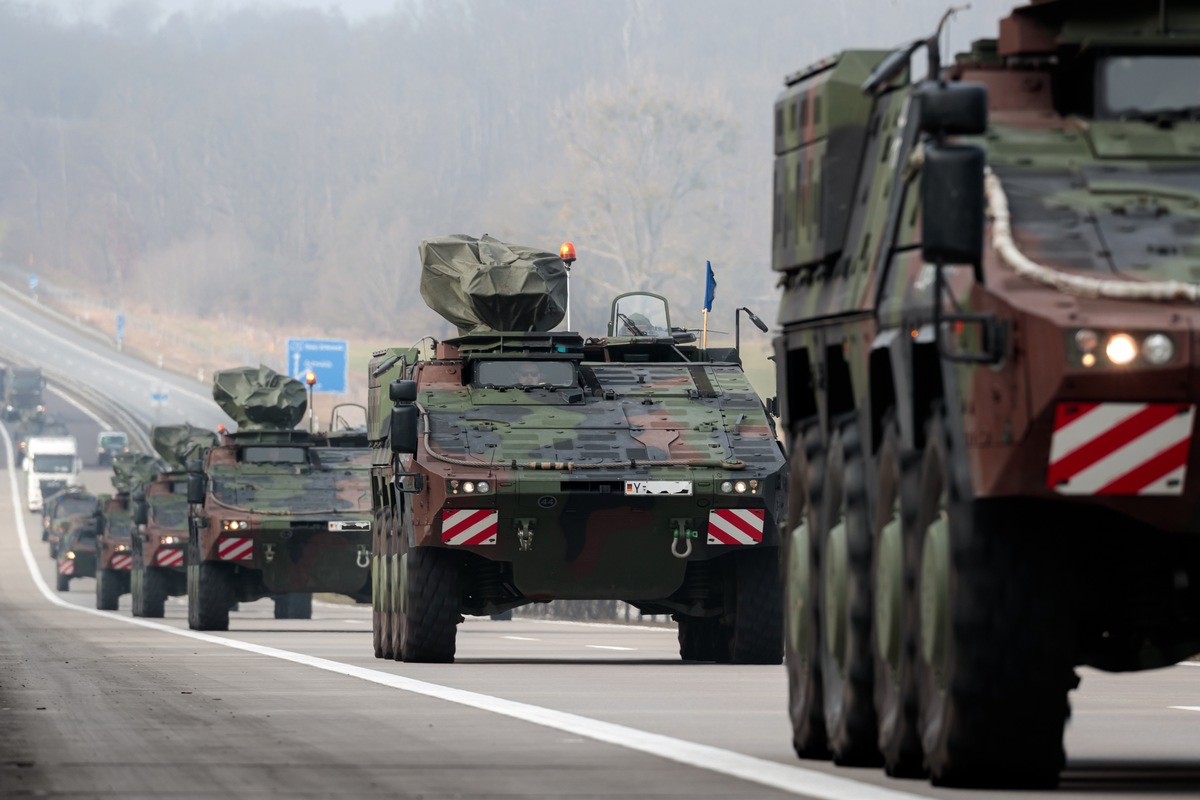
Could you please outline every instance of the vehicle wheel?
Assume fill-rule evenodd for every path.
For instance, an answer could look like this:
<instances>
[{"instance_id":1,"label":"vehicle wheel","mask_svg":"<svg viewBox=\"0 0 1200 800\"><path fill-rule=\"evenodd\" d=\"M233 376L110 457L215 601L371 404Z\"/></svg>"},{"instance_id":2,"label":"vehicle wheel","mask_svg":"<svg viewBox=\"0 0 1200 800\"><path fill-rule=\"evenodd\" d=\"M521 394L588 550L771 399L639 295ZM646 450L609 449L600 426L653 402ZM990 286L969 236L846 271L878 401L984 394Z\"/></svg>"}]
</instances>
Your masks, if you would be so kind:
<instances>
[{"instance_id":1,"label":"vehicle wheel","mask_svg":"<svg viewBox=\"0 0 1200 800\"><path fill-rule=\"evenodd\" d=\"M783 540L785 658L789 690L789 710L793 731L793 747L800 758L829 758L822 698L822 687L819 660L819 606L818 597L819 553L810 531L817 530L824 472L823 456L819 430L814 427L793 439L789 469L789 502L787 527Z\"/></svg>"},{"instance_id":2,"label":"vehicle wheel","mask_svg":"<svg viewBox=\"0 0 1200 800\"><path fill-rule=\"evenodd\" d=\"M452 553L429 547L417 547L407 551L401 563L401 604L398 615L401 659L406 662L450 663L455 659L457 624L463 620L460 614L459 571Z\"/></svg>"},{"instance_id":3,"label":"vehicle wheel","mask_svg":"<svg viewBox=\"0 0 1200 800\"><path fill-rule=\"evenodd\" d=\"M58 545L52 541L49 545L49 554L52 559L57 559L58 555Z\"/></svg>"},{"instance_id":4,"label":"vehicle wheel","mask_svg":"<svg viewBox=\"0 0 1200 800\"><path fill-rule=\"evenodd\" d=\"M836 764L873 767L879 764L878 733L874 702L874 665L871 644L873 597L871 582L871 534L861 442L856 425L849 422L832 435L827 459L821 518L823 569L820 583L822 608L820 650L824 713L829 747Z\"/></svg>"},{"instance_id":5,"label":"vehicle wheel","mask_svg":"<svg viewBox=\"0 0 1200 800\"><path fill-rule=\"evenodd\" d=\"M101 610L108 610L113 611L118 610L119 604L121 577L116 570L108 568L98 568L95 581L96 593L96 609Z\"/></svg>"},{"instance_id":6,"label":"vehicle wheel","mask_svg":"<svg viewBox=\"0 0 1200 800\"><path fill-rule=\"evenodd\" d=\"M60 592L68 592L69 588L70 576L59 574L56 577L56 590Z\"/></svg>"},{"instance_id":7,"label":"vehicle wheel","mask_svg":"<svg viewBox=\"0 0 1200 800\"><path fill-rule=\"evenodd\" d=\"M728 647L731 662L739 664L781 664L783 656L783 605L778 548L758 544L743 549L734 555L736 599Z\"/></svg>"},{"instance_id":8,"label":"vehicle wheel","mask_svg":"<svg viewBox=\"0 0 1200 800\"><path fill-rule=\"evenodd\" d=\"M312 619L312 593L294 592L274 597L275 612L275 619Z\"/></svg>"},{"instance_id":9,"label":"vehicle wheel","mask_svg":"<svg viewBox=\"0 0 1200 800\"><path fill-rule=\"evenodd\" d=\"M685 661L729 663L730 659L729 637L722 627L720 617L693 617L678 615L678 637L680 657Z\"/></svg>"},{"instance_id":10,"label":"vehicle wheel","mask_svg":"<svg viewBox=\"0 0 1200 800\"><path fill-rule=\"evenodd\" d=\"M143 570L142 585L142 595L141 616L152 618L162 618L165 614L165 604L167 596L167 584L169 577L167 570L157 567L148 567Z\"/></svg>"},{"instance_id":11,"label":"vehicle wheel","mask_svg":"<svg viewBox=\"0 0 1200 800\"><path fill-rule=\"evenodd\" d=\"M382 543L385 537L382 512L377 510L373 517L373 525L371 567L372 607L372 644L375 658L391 658L390 641L384 630L384 621L387 617L384 613L383 594L385 583L383 568L384 564Z\"/></svg>"},{"instance_id":12,"label":"vehicle wheel","mask_svg":"<svg viewBox=\"0 0 1200 800\"><path fill-rule=\"evenodd\" d=\"M1075 685L1073 629L1067 602L1069 578L1052 539L1029 528L1042 515L1004 503L973 502L964 459L956 452L943 420L936 413L929 423L923 463L917 534L922 538L918 593L920 612L916 655L920 734L932 781L937 785L1042 788L1055 786L1065 761L1062 730L1069 715L1068 692Z\"/></svg>"},{"instance_id":13,"label":"vehicle wheel","mask_svg":"<svg viewBox=\"0 0 1200 800\"><path fill-rule=\"evenodd\" d=\"M139 540L140 536L135 533L132 555L132 562L129 574L131 602L131 614L135 617L141 617L145 616L143 609L143 591L145 572L143 555Z\"/></svg>"},{"instance_id":14,"label":"vehicle wheel","mask_svg":"<svg viewBox=\"0 0 1200 800\"><path fill-rule=\"evenodd\" d=\"M387 587L384 594L387 613L386 626L391 642L392 658L397 661L402 661L403 629L400 615L403 593L406 589L405 578L402 565L401 548L401 541L403 534L401 521L397 520L393 509L389 514L389 537L386 545L387 567Z\"/></svg>"},{"instance_id":15,"label":"vehicle wheel","mask_svg":"<svg viewBox=\"0 0 1200 800\"><path fill-rule=\"evenodd\" d=\"M189 627L194 630L228 630L230 608L235 604L234 577L228 564L201 560L198 535L193 530L189 536L187 565L188 581L188 615Z\"/></svg>"},{"instance_id":16,"label":"vehicle wheel","mask_svg":"<svg viewBox=\"0 0 1200 800\"><path fill-rule=\"evenodd\" d=\"M920 739L917 729L917 693L915 675L916 630L917 624L915 585L919 564L913 532L917 515L917 496L920 480L920 453L905 453L901 447L899 429L893 416L885 422L877 466L877 490L873 527L874 625L874 698L879 730L878 745L887 774L894 777L923 777L925 773Z\"/></svg>"}]
</instances>

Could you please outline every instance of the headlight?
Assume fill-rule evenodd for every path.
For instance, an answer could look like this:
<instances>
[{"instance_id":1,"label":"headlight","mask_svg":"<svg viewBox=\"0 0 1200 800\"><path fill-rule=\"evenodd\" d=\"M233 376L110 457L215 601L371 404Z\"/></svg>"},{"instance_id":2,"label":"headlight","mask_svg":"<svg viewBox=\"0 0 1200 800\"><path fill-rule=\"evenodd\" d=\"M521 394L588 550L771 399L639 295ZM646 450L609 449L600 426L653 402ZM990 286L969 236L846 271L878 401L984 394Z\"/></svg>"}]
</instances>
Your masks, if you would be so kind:
<instances>
[{"instance_id":1,"label":"headlight","mask_svg":"<svg viewBox=\"0 0 1200 800\"><path fill-rule=\"evenodd\" d=\"M68 551L65 555L68 560L72 560L76 558L76 555L74 551Z\"/></svg>"},{"instance_id":2,"label":"headlight","mask_svg":"<svg viewBox=\"0 0 1200 800\"><path fill-rule=\"evenodd\" d=\"M115 552L124 552L128 550L128 546L121 544L123 545L117 545L115 548Z\"/></svg>"},{"instance_id":3,"label":"headlight","mask_svg":"<svg viewBox=\"0 0 1200 800\"><path fill-rule=\"evenodd\" d=\"M485 481L480 481L476 484L478 493L484 493L488 492L489 488L489 484Z\"/></svg>"},{"instance_id":4,"label":"headlight","mask_svg":"<svg viewBox=\"0 0 1200 800\"><path fill-rule=\"evenodd\" d=\"M1142 353L1145 360L1152 365L1161 366L1170 362L1174 358L1175 350L1172 340L1166 335L1161 333L1152 333L1143 340Z\"/></svg>"},{"instance_id":5,"label":"headlight","mask_svg":"<svg viewBox=\"0 0 1200 800\"><path fill-rule=\"evenodd\" d=\"M733 483L730 481L724 481L720 486L720 490L725 493L731 493L733 490Z\"/></svg>"},{"instance_id":6,"label":"headlight","mask_svg":"<svg viewBox=\"0 0 1200 800\"><path fill-rule=\"evenodd\" d=\"M467 494L473 494L475 491L475 486L474 482L470 481L465 481L462 485L462 491Z\"/></svg>"},{"instance_id":7,"label":"headlight","mask_svg":"<svg viewBox=\"0 0 1200 800\"><path fill-rule=\"evenodd\" d=\"M463 495L484 494L489 493L492 487L488 481L484 480L475 481L467 480L450 479L446 481L447 495Z\"/></svg>"},{"instance_id":8,"label":"headlight","mask_svg":"<svg viewBox=\"0 0 1200 800\"><path fill-rule=\"evenodd\" d=\"M1111 363L1121 366L1130 364L1137 357L1137 344L1129 334L1119 333L1113 335L1109 338L1105 348L1105 353Z\"/></svg>"},{"instance_id":9,"label":"headlight","mask_svg":"<svg viewBox=\"0 0 1200 800\"><path fill-rule=\"evenodd\" d=\"M249 523L244 520L222 520L222 531L231 531L244 530L249 527Z\"/></svg>"},{"instance_id":10,"label":"headlight","mask_svg":"<svg viewBox=\"0 0 1200 800\"><path fill-rule=\"evenodd\" d=\"M738 481L734 483L734 489L735 493L742 494L746 493L748 486L745 481Z\"/></svg>"},{"instance_id":11,"label":"headlight","mask_svg":"<svg viewBox=\"0 0 1200 800\"><path fill-rule=\"evenodd\" d=\"M179 537L173 536L165 536L160 538L160 545L169 545L178 543L180 541Z\"/></svg>"}]
</instances>

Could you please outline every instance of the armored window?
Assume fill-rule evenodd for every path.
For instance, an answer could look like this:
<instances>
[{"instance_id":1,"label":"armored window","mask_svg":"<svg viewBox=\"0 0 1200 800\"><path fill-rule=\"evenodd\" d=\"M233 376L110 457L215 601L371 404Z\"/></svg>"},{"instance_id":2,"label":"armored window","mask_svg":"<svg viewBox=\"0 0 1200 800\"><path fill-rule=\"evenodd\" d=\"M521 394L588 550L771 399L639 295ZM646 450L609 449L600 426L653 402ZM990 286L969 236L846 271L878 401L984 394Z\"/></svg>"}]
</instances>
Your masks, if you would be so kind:
<instances>
[{"instance_id":1,"label":"armored window","mask_svg":"<svg viewBox=\"0 0 1200 800\"><path fill-rule=\"evenodd\" d=\"M1167 115L1177 115L1189 119L1200 119L1200 55L1124 55L1099 59L1097 66L1098 111L1101 116L1112 118L1122 118Z\"/></svg>"},{"instance_id":2,"label":"armored window","mask_svg":"<svg viewBox=\"0 0 1200 800\"><path fill-rule=\"evenodd\" d=\"M84 497L62 497L56 501L54 516L57 518L83 514L89 514L95 511L96 507L96 502L94 498Z\"/></svg>"},{"instance_id":3,"label":"armored window","mask_svg":"<svg viewBox=\"0 0 1200 800\"><path fill-rule=\"evenodd\" d=\"M56 455L46 454L44 455L35 455L33 462L33 472L38 473L72 473L75 463L75 457L71 455Z\"/></svg>"},{"instance_id":4,"label":"armored window","mask_svg":"<svg viewBox=\"0 0 1200 800\"><path fill-rule=\"evenodd\" d=\"M184 529L187 525L187 505L178 498L172 498L168 496L150 502L151 516L155 523L161 527L175 529Z\"/></svg>"},{"instance_id":5,"label":"armored window","mask_svg":"<svg viewBox=\"0 0 1200 800\"><path fill-rule=\"evenodd\" d=\"M300 447L278 446L262 446L256 445L241 448L239 458L240 463L308 464L307 448Z\"/></svg>"},{"instance_id":6,"label":"armored window","mask_svg":"<svg viewBox=\"0 0 1200 800\"><path fill-rule=\"evenodd\" d=\"M576 385L575 368L573 363L564 361L518 360L487 360L477 362L475 366L475 384L482 386L523 387L570 387Z\"/></svg>"}]
</instances>

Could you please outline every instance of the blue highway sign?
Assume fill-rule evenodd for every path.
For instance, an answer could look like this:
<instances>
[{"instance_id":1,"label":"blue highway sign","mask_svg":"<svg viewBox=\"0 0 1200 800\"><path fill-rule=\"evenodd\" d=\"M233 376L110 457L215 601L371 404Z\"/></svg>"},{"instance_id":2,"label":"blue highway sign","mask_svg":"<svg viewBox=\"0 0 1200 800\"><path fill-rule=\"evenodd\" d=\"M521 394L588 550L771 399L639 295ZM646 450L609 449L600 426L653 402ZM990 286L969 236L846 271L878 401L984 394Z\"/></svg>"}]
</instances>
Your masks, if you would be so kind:
<instances>
[{"instance_id":1,"label":"blue highway sign","mask_svg":"<svg viewBox=\"0 0 1200 800\"><path fill-rule=\"evenodd\" d=\"M315 392L334 393L345 393L347 389L348 361L348 348L346 340L309 339L288 338L287 343L287 367L290 375L304 383L305 373L310 370L316 375Z\"/></svg>"}]
</instances>

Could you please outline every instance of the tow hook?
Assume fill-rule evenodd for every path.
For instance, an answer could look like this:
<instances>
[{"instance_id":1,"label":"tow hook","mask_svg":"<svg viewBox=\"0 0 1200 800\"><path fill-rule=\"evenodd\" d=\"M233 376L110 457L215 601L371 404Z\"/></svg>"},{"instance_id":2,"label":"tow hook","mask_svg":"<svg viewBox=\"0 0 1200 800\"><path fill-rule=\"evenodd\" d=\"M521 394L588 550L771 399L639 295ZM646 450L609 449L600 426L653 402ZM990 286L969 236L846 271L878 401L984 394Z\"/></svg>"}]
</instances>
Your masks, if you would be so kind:
<instances>
[{"instance_id":1,"label":"tow hook","mask_svg":"<svg viewBox=\"0 0 1200 800\"><path fill-rule=\"evenodd\" d=\"M266 563L272 563L275 553L275 545L272 543L266 543L264 546L264 559Z\"/></svg>"},{"instance_id":2,"label":"tow hook","mask_svg":"<svg viewBox=\"0 0 1200 800\"><path fill-rule=\"evenodd\" d=\"M532 550L534 533L533 519L517 519L517 538L520 551L527 552Z\"/></svg>"},{"instance_id":3,"label":"tow hook","mask_svg":"<svg viewBox=\"0 0 1200 800\"><path fill-rule=\"evenodd\" d=\"M698 538L699 532L688 527L686 519L675 519L673 523L673 538L671 544L672 555L680 559L686 559L691 555L693 548L692 540ZM684 546L682 550L678 549L682 540Z\"/></svg>"},{"instance_id":4,"label":"tow hook","mask_svg":"<svg viewBox=\"0 0 1200 800\"><path fill-rule=\"evenodd\" d=\"M370 566L370 553L365 545L357 545L356 566L364 569Z\"/></svg>"}]
</instances>

